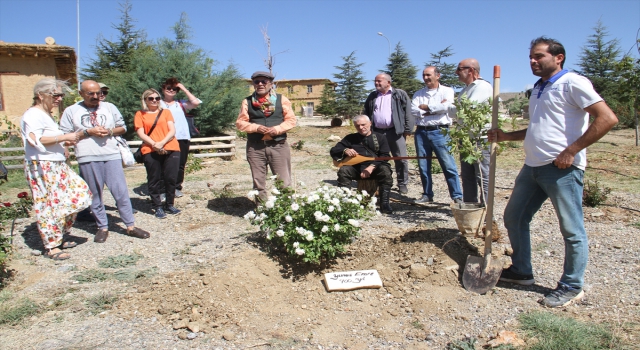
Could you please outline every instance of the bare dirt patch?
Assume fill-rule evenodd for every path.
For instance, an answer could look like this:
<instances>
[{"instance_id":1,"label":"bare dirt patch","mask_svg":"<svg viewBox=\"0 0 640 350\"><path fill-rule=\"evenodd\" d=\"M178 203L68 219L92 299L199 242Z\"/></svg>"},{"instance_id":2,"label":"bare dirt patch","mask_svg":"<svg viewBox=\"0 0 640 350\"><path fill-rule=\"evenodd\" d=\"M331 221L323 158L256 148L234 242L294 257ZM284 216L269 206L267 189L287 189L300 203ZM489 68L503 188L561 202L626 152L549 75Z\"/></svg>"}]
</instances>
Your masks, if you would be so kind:
<instances>
[{"instance_id":1,"label":"bare dirt patch","mask_svg":"<svg viewBox=\"0 0 640 350\"><path fill-rule=\"evenodd\" d=\"M9 293L0 306L12 306L24 297L36 301L42 311L15 325L0 325L3 348L110 348L127 349L150 348L283 348L407 348L443 349L450 341L476 336L482 345L501 330L517 331L517 318L520 313L541 310L537 300L557 282L562 268L563 247L552 205L546 202L534 220L532 241L536 284L530 287L517 287L502 283L484 296L467 292L461 285L461 272L468 254L476 255L482 240L460 236L450 212L447 189L441 174L435 175L436 203L423 206L404 204L422 193L419 178L413 170L408 197L394 192L394 215L376 217L362 225L362 234L350 245L346 254L317 266L307 266L270 249L259 232L241 217L253 207L245 195L251 188L250 173L244 155L244 145L238 144L238 156L231 161L208 160L204 169L187 177L185 196L176 201L183 214L163 221L153 218L148 200L131 190L137 224L153 233L149 240L136 240L122 234L122 224L112 202L107 202L111 223L111 235L105 244L93 244L94 225L77 222L72 234L84 241L71 251L72 259L58 263L32 254L42 248L34 223L29 219L18 224L15 255L11 265L17 276L2 293ZM552 312L607 325L626 340L636 342L640 335L639 250L640 195L638 191L636 150L630 133L617 130L592 149L596 151L610 147L607 142L616 143L616 166L610 166L611 158L597 158L589 165L606 170L587 170L588 176L597 171L601 181L614 189L605 206L584 209L590 241L590 262L587 273L586 298L578 304ZM305 140L304 149L292 152L297 191L304 192L320 183L335 184L335 175L326 152L335 143L325 140L332 134L341 137L352 131L349 127L332 128L322 125L304 125L290 132L290 142ZM359 269L377 269L382 277L384 288L328 293L322 281L324 273ZM495 215L502 230L501 217L519 167L502 168L498 166ZM142 254L135 265L123 268L101 268L100 260L124 254ZM145 181L143 168L126 172L132 190ZM504 236L492 250L507 265L508 238ZM521 149L505 150L502 155L505 164L518 161ZM91 275L105 279L79 283L78 277Z\"/></svg>"}]
</instances>

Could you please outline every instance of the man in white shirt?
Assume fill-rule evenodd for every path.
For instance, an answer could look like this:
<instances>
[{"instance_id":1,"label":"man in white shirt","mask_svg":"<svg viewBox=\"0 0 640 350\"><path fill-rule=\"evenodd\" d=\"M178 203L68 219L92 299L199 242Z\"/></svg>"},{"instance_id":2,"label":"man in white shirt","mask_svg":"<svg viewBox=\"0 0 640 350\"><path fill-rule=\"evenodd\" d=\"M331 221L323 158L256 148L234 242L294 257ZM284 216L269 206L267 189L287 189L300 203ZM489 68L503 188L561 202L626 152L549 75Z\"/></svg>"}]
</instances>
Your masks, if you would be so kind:
<instances>
[{"instance_id":1,"label":"man in white shirt","mask_svg":"<svg viewBox=\"0 0 640 350\"><path fill-rule=\"evenodd\" d=\"M484 147L482 151L483 158L481 161L470 164L460 158L460 176L462 184L463 198L464 202L475 203L477 202L484 203L488 194L490 151L488 147ZM460 92L457 99L461 99L465 94L469 100L481 103L488 103L493 94L493 88L489 82L480 77L480 67L478 61L473 58L461 60L456 70L459 80L466 85ZM478 186L480 186L483 194L479 199Z\"/></svg>"},{"instance_id":2,"label":"man in white shirt","mask_svg":"<svg viewBox=\"0 0 640 350\"><path fill-rule=\"evenodd\" d=\"M416 120L415 142L417 155L421 157L430 156L435 153L446 180L450 196L456 203L462 203L462 192L460 188L459 179L456 163L447 145L449 137L442 134L441 129L448 129L452 121L449 114L454 98L454 92L452 88L439 84L440 74L436 66L427 66L423 72L423 77L426 87L418 91L413 95L412 106L412 113ZM432 188L431 159L418 159L419 169L423 190L422 197L414 201L418 203L433 202L434 193Z\"/></svg>"},{"instance_id":3,"label":"man in white shirt","mask_svg":"<svg viewBox=\"0 0 640 350\"><path fill-rule=\"evenodd\" d=\"M600 139L617 123L618 119L605 102L596 92L588 79L563 69L565 58L565 50L561 43L553 39L541 37L531 42L529 59L532 73L540 78L532 90L529 107L530 120L528 129L507 132L497 129L488 132L489 141L506 141L524 140L525 163L515 181L514 188L504 213L504 222L513 250L511 267L503 270L499 280L528 286L534 283L531 255L530 221L548 197L552 202L558 218L565 245L564 268L556 289L550 292L541 302L544 306L551 307L565 306L583 297L584 274L587 266L589 249L582 208L583 178L586 165L586 148ZM593 117L593 121L589 126L589 116Z\"/></svg>"}]
</instances>

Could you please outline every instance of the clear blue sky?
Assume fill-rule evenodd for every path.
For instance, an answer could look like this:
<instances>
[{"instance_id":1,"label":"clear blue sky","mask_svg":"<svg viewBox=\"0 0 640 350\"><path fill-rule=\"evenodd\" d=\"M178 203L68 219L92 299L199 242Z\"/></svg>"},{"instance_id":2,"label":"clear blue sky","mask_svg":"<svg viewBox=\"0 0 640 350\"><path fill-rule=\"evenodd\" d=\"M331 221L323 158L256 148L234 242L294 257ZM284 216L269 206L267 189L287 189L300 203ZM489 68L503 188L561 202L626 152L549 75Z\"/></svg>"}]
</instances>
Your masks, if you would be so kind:
<instances>
[{"instance_id":1,"label":"clear blue sky","mask_svg":"<svg viewBox=\"0 0 640 350\"><path fill-rule=\"evenodd\" d=\"M376 33L381 32L389 39L392 49L399 40L414 64L421 68L430 58L430 54L451 45L456 54L449 59L454 64L467 57L476 57L481 64L483 76L490 81L493 64L502 67L501 92L520 91L536 80L528 65L528 47L530 40L543 34L557 39L567 48L567 68L576 68L578 54L599 18L608 28L611 38L618 38L625 53L634 45L640 24L640 0L565 0L547 1L515 0L493 1L389 1L367 0L317 1L305 0L289 1L193 0L133 0L132 16L137 20L137 26L145 30L149 39L173 36L170 27L178 21L181 12L187 12L193 31L192 42L205 50L223 67L233 61L245 76L265 68L262 61L266 52L260 28L267 25L274 53L287 51L276 56L274 71L279 79L332 78L336 66L342 64L341 56L347 56L354 50L366 76L371 82L388 61L389 47L386 39ZM0 39L6 42L43 43L46 36L53 36L58 44L76 47L76 0L0 0ZM96 39L101 32L107 38L116 39L116 33L110 26L119 22L118 2L114 0L80 0L80 50L82 67L93 56ZM631 54L638 57L635 47Z\"/></svg>"}]
</instances>

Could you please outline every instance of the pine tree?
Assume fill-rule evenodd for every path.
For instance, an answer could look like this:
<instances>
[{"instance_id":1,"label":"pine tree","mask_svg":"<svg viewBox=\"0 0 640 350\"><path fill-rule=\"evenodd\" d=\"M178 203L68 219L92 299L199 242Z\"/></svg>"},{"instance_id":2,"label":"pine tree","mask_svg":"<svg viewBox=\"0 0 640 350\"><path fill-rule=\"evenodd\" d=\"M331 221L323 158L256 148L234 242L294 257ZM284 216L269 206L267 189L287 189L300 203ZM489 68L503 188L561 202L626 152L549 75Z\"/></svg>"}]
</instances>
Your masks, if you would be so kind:
<instances>
[{"instance_id":1,"label":"pine tree","mask_svg":"<svg viewBox=\"0 0 640 350\"><path fill-rule=\"evenodd\" d=\"M320 114L326 117L334 117L338 115L337 108L336 97L336 93L333 84L326 82L324 85L323 90L321 95L320 104L317 108L316 111Z\"/></svg>"},{"instance_id":2,"label":"pine tree","mask_svg":"<svg viewBox=\"0 0 640 350\"><path fill-rule=\"evenodd\" d=\"M107 74L114 71L123 71L128 68L136 51L143 48L147 45L145 32L135 28L134 24L136 20L132 18L130 14L132 7L130 0L126 0L124 3L120 3L121 21L119 24L113 24L112 28L116 29L119 33L118 40L114 41L106 39L100 34L96 41L96 58L91 60L87 67L81 75L82 79L89 80L102 81Z\"/></svg>"},{"instance_id":3,"label":"pine tree","mask_svg":"<svg viewBox=\"0 0 640 350\"><path fill-rule=\"evenodd\" d=\"M436 53L431 53L431 60L425 64L428 66L433 66L437 67L441 74L440 81L442 85L458 89L462 88L465 85L459 81L458 77L455 73L458 64L447 63L443 59L451 56L455 53L451 50L451 45Z\"/></svg>"},{"instance_id":4,"label":"pine tree","mask_svg":"<svg viewBox=\"0 0 640 350\"><path fill-rule=\"evenodd\" d=\"M355 50L348 56L342 57L344 64L340 66L334 66L341 71L333 75L338 85L336 93L337 113L345 118L350 118L359 114L362 110L362 105L368 94L366 87L366 80L360 67L365 63L356 63Z\"/></svg>"},{"instance_id":5,"label":"pine tree","mask_svg":"<svg viewBox=\"0 0 640 350\"><path fill-rule=\"evenodd\" d=\"M599 20L594 28L594 34L590 35L586 46L581 47L580 60L578 64L580 70L575 71L588 78L592 83L596 91L606 100L615 99L615 84L619 77L615 69L619 57L621 53L618 40L614 39L607 41L608 30Z\"/></svg>"},{"instance_id":6,"label":"pine tree","mask_svg":"<svg viewBox=\"0 0 640 350\"><path fill-rule=\"evenodd\" d=\"M214 71L216 62L206 55L205 51L190 42L191 30L186 13L182 13L178 22L173 27L174 39L163 38L145 48L134 51L130 65L126 70L110 71L102 81L111 87L108 100L118 107L129 126L133 125L133 117L140 108L140 95L148 88L160 89L161 84L169 77L176 77L196 96L202 100L202 104L190 112L195 118L195 122L203 135L212 135L230 126L235 122L241 101L248 93L246 85L235 66L229 65L221 71ZM131 127L126 135L130 137L135 133ZM184 93L179 93L177 99L185 99Z\"/></svg>"},{"instance_id":7,"label":"pine tree","mask_svg":"<svg viewBox=\"0 0 640 350\"><path fill-rule=\"evenodd\" d=\"M402 45L399 41L394 51L389 58L389 62L386 66L386 69L380 72L388 74L392 77L392 86L405 91L410 97L418 90L422 88L423 83L415 77L417 77L418 68L411 63L407 53L403 51Z\"/></svg>"}]
</instances>

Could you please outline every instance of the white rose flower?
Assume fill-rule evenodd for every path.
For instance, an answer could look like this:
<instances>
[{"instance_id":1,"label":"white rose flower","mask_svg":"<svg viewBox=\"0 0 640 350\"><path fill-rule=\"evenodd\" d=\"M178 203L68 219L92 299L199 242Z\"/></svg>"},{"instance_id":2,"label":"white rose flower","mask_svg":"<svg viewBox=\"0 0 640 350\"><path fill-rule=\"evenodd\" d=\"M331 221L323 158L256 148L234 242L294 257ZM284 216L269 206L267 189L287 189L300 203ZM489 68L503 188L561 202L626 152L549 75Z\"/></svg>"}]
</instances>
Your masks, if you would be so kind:
<instances>
[{"instance_id":1,"label":"white rose flower","mask_svg":"<svg viewBox=\"0 0 640 350\"><path fill-rule=\"evenodd\" d=\"M323 212L317 211L315 212L314 213L314 217L315 215L316 219L320 217L322 217L323 214L321 213Z\"/></svg>"},{"instance_id":2,"label":"white rose flower","mask_svg":"<svg viewBox=\"0 0 640 350\"><path fill-rule=\"evenodd\" d=\"M297 203L293 203L291 204L291 208L293 211L297 211L299 209L299 205Z\"/></svg>"},{"instance_id":3,"label":"white rose flower","mask_svg":"<svg viewBox=\"0 0 640 350\"><path fill-rule=\"evenodd\" d=\"M311 232L309 231L306 237L307 241L312 241L314 239L314 235L313 232Z\"/></svg>"},{"instance_id":4,"label":"white rose flower","mask_svg":"<svg viewBox=\"0 0 640 350\"><path fill-rule=\"evenodd\" d=\"M349 219L348 222L351 225L355 227L359 227L360 225L359 221L353 219Z\"/></svg>"},{"instance_id":5,"label":"white rose flower","mask_svg":"<svg viewBox=\"0 0 640 350\"><path fill-rule=\"evenodd\" d=\"M340 200L337 198L332 198L331 201L332 204L337 206L338 204L339 206Z\"/></svg>"},{"instance_id":6,"label":"white rose flower","mask_svg":"<svg viewBox=\"0 0 640 350\"><path fill-rule=\"evenodd\" d=\"M366 190L362 190L362 195L364 196L368 196L368 192Z\"/></svg>"},{"instance_id":7,"label":"white rose flower","mask_svg":"<svg viewBox=\"0 0 640 350\"><path fill-rule=\"evenodd\" d=\"M254 219L256 216L255 212L251 211L246 214L245 214L244 218L248 220Z\"/></svg>"},{"instance_id":8,"label":"white rose flower","mask_svg":"<svg viewBox=\"0 0 640 350\"><path fill-rule=\"evenodd\" d=\"M362 195L358 194L359 195L356 195L357 200L360 201L362 200Z\"/></svg>"},{"instance_id":9,"label":"white rose flower","mask_svg":"<svg viewBox=\"0 0 640 350\"><path fill-rule=\"evenodd\" d=\"M326 225L322 227L321 232L326 233L329 229Z\"/></svg>"},{"instance_id":10,"label":"white rose flower","mask_svg":"<svg viewBox=\"0 0 640 350\"><path fill-rule=\"evenodd\" d=\"M299 183L301 187L305 187L306 186L304 182L300 181Z\"/></svg>"},{"instance_id":11,"label":"white rose flower","mask_svg":"<svg viewBox=\"0 0 640 350\"><path fill-rule=\"evenodd\" d=\"M254 200L255 198L259 193L257 190L252 190L248 192L247 196L250 200Z\"/></svg>"},{"instance_id":12,"label":"white rose flower","mask_svg":"<svg viewBox=\"0 0 640 350\"><path fill-rule=\"evenodd\" d=\"M305 254L305 250L301 248L296 248L295 251L296 254L299 255L303 255Z\"/></svg>"},{"instance_id":13,"label":"white rose flower","mask_svg":"<svg viewBox=\"0 0 640 350\"><path fill-rule=\"evenodd\" d=\"M341 230L340 229L340 226L337 222L334 226L334 230L337 231Z\"/></svg>"},{"instance_id":14,"label":"white rose flower","mask_svg":"<svg viewBox=\"0 0 640 350\"><path fill-rule=\"evenodd\" d=\"M294 242L293 245L294 248L298 248L299 246L299 242Z\"/></svg>"},{"instance_id":15,"label":"white rose flower","mask_svg":"<svg viewBox=\"0 0 640 350\"><path fill-rule=\"evenodd\" d=\"M274 175L270 176L271 181L272 180L275 180L277 177L277 175Z\"/></svg>"},{"instance_id":16,"label":"white rose flower","mask_svg":"<svg viewBox=\"0 0 640 350\"><path fill-rule=\"evenodd\" d=\"M276 195L277 195L281 194L279 190L277 188L273 188L271 192Z\"/></svg>"},{"instance_id":17,"label":"white rose flower","mask_svg":"<svg viewBox=\"0 0 640 350\"><path fill-rule=\"evenodd\" d=\"M336 208L332 205L331 204L328 208L328 212L333 212L335 209Z\"/></svg>"},{"instance_id":18,"label":"white rose flower","mask_svg":"<svg viewBox=\"0 0 640 350\"><path fill-rule=\"evenodd\" d=\"M273 208L275 203L272 201L268 201L265 203L265 207L268 209L272 209Z\"/></svg>"},{"instance_id":19,"label":"white rose flower","mask_svg":"<svg viewBox=\"0 0 640 350\"><path fill-rule=\"evenodd\" d=\"M327 222L331 221L330 220L330 216L326 214L325 214L320 221Z\"/></svg>"},{"instance_id":20,"label":"white rose flower","mask_svg":"<svg viewBox=\"0 0 640 350\"><path fill-rule=\"evenodd\" d=\"M296 227L296 229L295 229L297 233L301 235L305 235L306 234L306 230L305 229L300 227Z\"/></svg>"},{"instance_id":21,"label":"white rose flower","mask_svg":"<svg viewBox=\"0 0 640 350\"><path fill-rule=\"evenodd\" d=\"M270 240L272 237L270 233L268 233L266 237L267 240Z\"/></svg>"},{"instance_id":22,"label":"white rose flower","mask_svg":"<svg viewBox=\"0 0 640 350\"><path fill-rule=\"evenodd\" d=\"M283 230L279 230L277 231L276 232L277 236L282 237L284 236L284 232Z\"/></svg>"},{"instance_id":23,"label":"white rose flower","mask_svg":"<svg viewBox=\"0 0 640 350\"><path fill-rule=\"evenodd\" d=\"M285 217L285 221L288 222L292 222L293 219L292 218L290 215L286 215Z\"/></svg>"}]
</instances>

